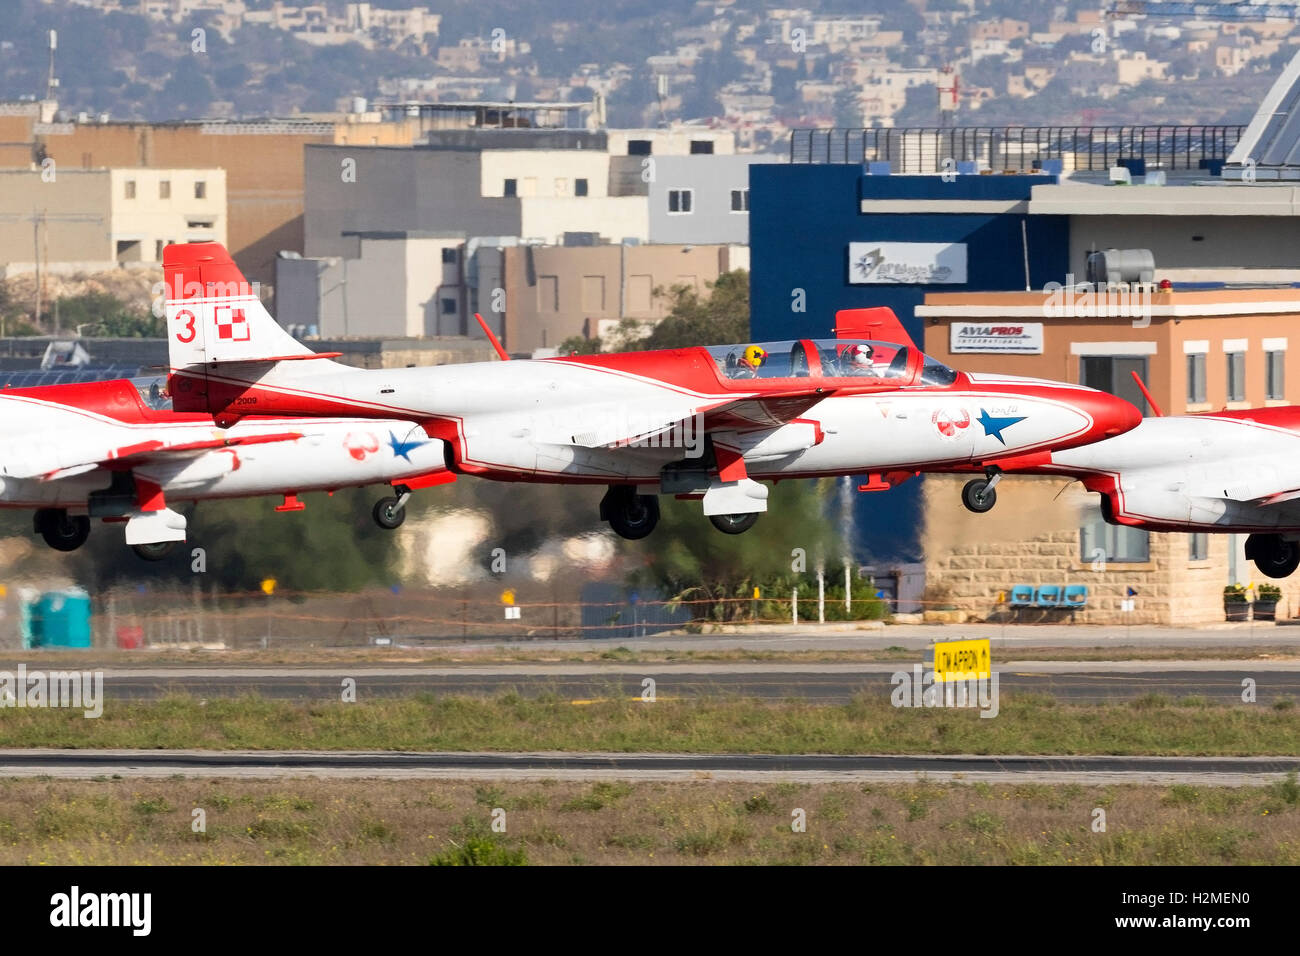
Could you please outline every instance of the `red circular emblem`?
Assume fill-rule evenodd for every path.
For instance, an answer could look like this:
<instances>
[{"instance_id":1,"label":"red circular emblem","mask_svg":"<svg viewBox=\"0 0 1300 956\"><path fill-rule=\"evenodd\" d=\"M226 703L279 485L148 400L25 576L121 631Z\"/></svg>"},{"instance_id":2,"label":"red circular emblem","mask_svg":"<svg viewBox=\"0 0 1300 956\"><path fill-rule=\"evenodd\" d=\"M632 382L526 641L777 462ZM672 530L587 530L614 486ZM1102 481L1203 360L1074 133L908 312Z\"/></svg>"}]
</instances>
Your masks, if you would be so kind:
<instances>
[{"instance_id":1,"label":"red circular emblem","mask_svg":"<svg viewBox=\"0 0 1300 956\"><path fill-rule=\"evenodd\" d=\"M939 434L945 438L956 438L960 432L968 427L971 421L970 414L965 408L955 410L943 409L936 410L932 416L932 422Z\"/></svg>"}]
</instances>

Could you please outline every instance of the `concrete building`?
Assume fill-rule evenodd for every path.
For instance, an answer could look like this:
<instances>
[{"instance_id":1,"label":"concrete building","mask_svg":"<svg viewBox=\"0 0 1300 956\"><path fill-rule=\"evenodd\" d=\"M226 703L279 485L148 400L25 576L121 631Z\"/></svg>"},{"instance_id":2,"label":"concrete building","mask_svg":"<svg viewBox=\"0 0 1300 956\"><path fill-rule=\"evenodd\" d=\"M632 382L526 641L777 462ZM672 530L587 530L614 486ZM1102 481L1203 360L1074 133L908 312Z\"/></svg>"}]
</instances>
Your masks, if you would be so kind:
<instances>
[{"instance_id":1,"label":"concrete building","mask_svg":"<svg viewBox=\"0 0 1300 956\"><path fill-rule=\"evenodd\" d=\"M275 256L281 249L303 249L303 146L308 143L339 143L374 145L411 142L419 127L413 122L380 122L380 113L344 115L329 119L147 123L97 121L83 114L75 121L55 122L56 103L0 104L0 167L29 169L51 159L58 171L115 168L193 169L219 168L225 171L229 208L226 238L234 259L249 278L264 283L273 282Z\"/></svg>"},{"instance_id":2,"label":"concrete building","mask_svg":"<svg viewBox=\"0 0 1300 956\"><path fill-rule=\"evenodd\" d=\"M464 234L425 234L413 232L380 232L349 235L356 243L356 255L313 258L286 256L277 261L277 319L281 324L309 337L413 337L466 334L461 318L466 313L465 286L461 276L460 259L465 242Z\"/></svg>"},{"instance_id":3,"label":"concrete building","mask_svg":"<svg viewBox=\"0 0 1300 956\"><path fill-rule=\"evenodd\" d=\"M649 241L653 243L704 243L747 244L749 240L749 170L751 165L780 162L783 157L767 154L733 154L709 156L665 156L655 159L653 180L648 184Z\"/></svg>"},{"instance_id":4,"label":"concrete building","mask_svg":"<svg viewBox=\"0 0 1300 956\"><path fill-rule=\"evenodd\" d=\"M747 247L712 245L641 245L614 244L583 247L521 245L504 249L505 346L513 353L530 353L539 348L554 348L570 337L606 338L624 318L653 324L667 314L669 299L664 293L674 286L685 285L706 296L709 286L722 272L749 267Z\"/></svg>"},{"instance_id":5,"label":"concrete building","mask_svg":"<svg viewBox=\"0 0 1300 956\"><path fill-rule=\"evenodd\" d=\"M167 169L134 167L96 170L58 169L51 176L42 170L0 169L0 266L7 275L45 267L58 271L99 271L134 262L155 265L162 261L163 248L170 243L210 240L226 243L228 224L225 170L221 169Z\"/></svg>"}]
</instances>

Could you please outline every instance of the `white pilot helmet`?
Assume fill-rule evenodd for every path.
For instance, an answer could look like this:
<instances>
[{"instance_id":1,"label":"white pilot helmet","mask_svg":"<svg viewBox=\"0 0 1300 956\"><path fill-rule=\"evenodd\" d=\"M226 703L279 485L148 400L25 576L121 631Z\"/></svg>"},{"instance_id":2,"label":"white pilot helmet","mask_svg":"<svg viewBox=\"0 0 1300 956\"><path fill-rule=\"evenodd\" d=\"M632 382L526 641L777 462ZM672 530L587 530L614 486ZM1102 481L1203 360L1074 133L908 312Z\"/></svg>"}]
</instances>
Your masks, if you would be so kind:
<instances>
[{"instance_id":1,"label":"white pilot helmet","mask_svg":"<svg viewBox=\"0 0 1300 956\"><path fill-rule=\"evenodd\" d=\"M846 351L846 355L851 365L857 368L869 368L873 363L873 348L868 344L856 344L849 347Z\"/></svg>"}]
</instances>

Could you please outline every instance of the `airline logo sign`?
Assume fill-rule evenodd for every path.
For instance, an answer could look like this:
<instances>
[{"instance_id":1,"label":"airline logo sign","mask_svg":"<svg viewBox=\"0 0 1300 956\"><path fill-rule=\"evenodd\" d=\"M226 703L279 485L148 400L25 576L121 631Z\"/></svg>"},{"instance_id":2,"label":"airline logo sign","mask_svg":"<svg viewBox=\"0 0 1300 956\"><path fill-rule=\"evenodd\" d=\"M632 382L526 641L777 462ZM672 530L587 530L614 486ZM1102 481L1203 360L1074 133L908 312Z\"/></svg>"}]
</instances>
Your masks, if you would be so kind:
<instances>
[{"instance_id":1,"label":"airline logo sign","mask_svg":"<svg viewBox=\"0 0 1300 956\"><path fill-rule=\"evenodd\" d=\"M850 284L965 284L967 280L967 256L966 245L962 243L850 242L848 248Z\"/></svg>"},{"instance_id":2,"label":"airline logo sign","mask_svg":"<svg viewBox=\"0 0 1300 956\"><path fill-rule=\"evenodd\" d=\"M950 325L950 353L997 353L1042 354L1044 350L1044 324L1007 322L999 323L955 322Z\"/></svg>"}]
</instances>

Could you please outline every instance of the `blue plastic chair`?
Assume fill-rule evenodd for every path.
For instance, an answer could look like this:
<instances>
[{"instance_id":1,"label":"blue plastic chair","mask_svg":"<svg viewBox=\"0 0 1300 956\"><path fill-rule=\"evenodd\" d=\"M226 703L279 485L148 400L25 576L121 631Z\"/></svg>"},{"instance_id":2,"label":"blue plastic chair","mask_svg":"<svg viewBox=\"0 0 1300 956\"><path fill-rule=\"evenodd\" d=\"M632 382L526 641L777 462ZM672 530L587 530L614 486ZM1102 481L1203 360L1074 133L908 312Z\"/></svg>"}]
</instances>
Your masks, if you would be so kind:
<instances>
[{"instance_id":1,"label":"blue plastic chair","mask_svg":"<svg viewBox=\"0 0 1300 956\"><path fill-rule=\"evenodd\" d=\"M1088 590L1086 585L1071 585L1066 587L1064 594L1064 606L1073 610L1087 606L1088 596Z\"/></svg>"},{"instance_id":2,"label":"blue plastic chair","mask_svg":"<svg viewBox=\"0 0 1300 956\"><path fill-rule=\"evenodd\" d=\"M1016 609L1033 606L1034 596L1034 590L1032 586L1028 585L1016 585L1011 588L1008 604L1009 608Z\"/></svg>"},{"instance_id":3,"label":"blue plastic chair","mask_svg":"<svg viewBox=\"0 0 1300 956\"><path fill-rule=\"evenodd\" d=\"M1038 588L1035 594L1035 604L1038 608L1049 609L1060 607L1062 599L1062 590L1060 586L1052 585L1046 585Z\"/></svg>"}]
</instances>

